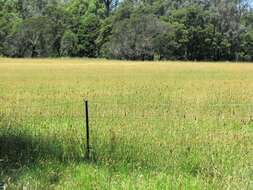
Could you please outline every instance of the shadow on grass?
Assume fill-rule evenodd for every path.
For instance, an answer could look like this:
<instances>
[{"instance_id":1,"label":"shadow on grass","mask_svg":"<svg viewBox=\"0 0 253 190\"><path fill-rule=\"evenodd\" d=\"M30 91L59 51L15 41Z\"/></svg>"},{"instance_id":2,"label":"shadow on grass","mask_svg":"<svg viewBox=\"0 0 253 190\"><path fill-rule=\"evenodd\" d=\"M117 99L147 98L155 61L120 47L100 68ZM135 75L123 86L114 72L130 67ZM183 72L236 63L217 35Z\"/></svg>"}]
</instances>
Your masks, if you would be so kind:
<instances>
[{"instance_id":1,"label":"shadow on grass","mask_svg":"<svg viewBox=\"0 0 253 190\"><path fill-rule=\"evenodd\" d=\"M49 172L57 174L60 166L62 169L69 164L84 162L83 151L77 148L75 149L72 148L77 146L81 147L84 145L78 145L74 143L68 145L68 142L64 142L61 138L56 138L56 135L49 136L41 132L35 131L37 129L30 129L21 124L17 122L11 122L6 119L0 118L0 180L7 181L11 178L12 183L18 182L23 175L27 172L39 170L38 175L42 172L47 173L48 167L52 170ZM57 181L56 179L51 181Z\"/></svg>"}]
</instances>

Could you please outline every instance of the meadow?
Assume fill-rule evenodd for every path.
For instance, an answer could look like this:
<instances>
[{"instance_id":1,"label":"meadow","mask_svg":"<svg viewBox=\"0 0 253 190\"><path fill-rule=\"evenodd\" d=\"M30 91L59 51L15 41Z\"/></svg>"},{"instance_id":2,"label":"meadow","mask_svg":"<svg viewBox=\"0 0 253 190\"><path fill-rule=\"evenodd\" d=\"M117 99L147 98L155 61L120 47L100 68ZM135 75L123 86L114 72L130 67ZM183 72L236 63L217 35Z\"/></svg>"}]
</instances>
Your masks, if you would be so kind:
<instances>
[{"instance_id":1,"label":"meadow","mask_svg":"<svg viewBox=\"0 0 253 190\"><path fill-rule=\"evenodd\" d=\"M96 59L12 59L0 58L0 181L4 181L8 185L7 189L27 189L32 190L49 189L71 189L75 190L104 189L136 189L140 190L167 189L249 189L253 189L253 65L244 63L170 62L146 62L112 61ZM84 159L85 154L84 99L89 101L90 126L91 130L91 160Z\"/></svg>"}]
</instances>

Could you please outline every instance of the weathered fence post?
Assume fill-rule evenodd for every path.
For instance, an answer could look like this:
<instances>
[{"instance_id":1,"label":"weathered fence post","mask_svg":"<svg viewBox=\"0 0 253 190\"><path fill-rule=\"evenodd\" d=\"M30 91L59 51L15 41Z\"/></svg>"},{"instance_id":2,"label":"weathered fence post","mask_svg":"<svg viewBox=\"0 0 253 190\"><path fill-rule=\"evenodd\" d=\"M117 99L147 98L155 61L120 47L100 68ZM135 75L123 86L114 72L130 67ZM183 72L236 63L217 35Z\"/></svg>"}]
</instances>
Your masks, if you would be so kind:
<instances>
[{"instance_id":1,"label":"weathered fence post","mask_svg":"<svg viewBox=\"0 0 253 190\"><path fill-rule=\"evenodd\" d=\"M84 106L85 120L86 136L86 156L85 154L86 159L88 159L89 161L90 157L90 138L89 123L89 118L88 105L88 101L86 100L84 100Z\"/></svg>"}]
</instances>

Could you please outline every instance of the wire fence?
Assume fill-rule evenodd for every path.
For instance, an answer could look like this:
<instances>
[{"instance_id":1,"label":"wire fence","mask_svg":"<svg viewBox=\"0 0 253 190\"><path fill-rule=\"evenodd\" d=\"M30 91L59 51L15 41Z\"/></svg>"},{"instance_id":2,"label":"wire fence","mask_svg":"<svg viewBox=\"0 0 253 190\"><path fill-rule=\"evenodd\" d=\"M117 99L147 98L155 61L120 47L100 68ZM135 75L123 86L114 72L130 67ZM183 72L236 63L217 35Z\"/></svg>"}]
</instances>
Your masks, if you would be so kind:
<instances>
[{"instance_id":1,"label":"wire fence","mask_svg":"<svg viewBox=\"0 0 253 190\"><path fill-rule=\"evenodd\" d=\"M91 121L95 124L106 120L122 122L125 121L138 122L142 121L143 122L153 121L168 122L182 121L193 123L204 121L206 122L210 121L215 122L228 122L241 123L242 125L251 124L253 121L253 104L211 104L198 107L196 105L185 107L183 106L179 107L170 103L165 104L153 103L137 103L123 102L89 101L89 107L90 111L89 116ZM84 122L84 103L81 101L74 101L68 102L47 104L29 105L22 105L0 106L0 115L1 119L5 118L11 121L16 122L25 121L42 122L51 120L64 121L68 121L79 120L80 122Z\"/></svg>"},{"instance_id":2,"label":"wire fence","mask_svg":"<svg viewBox=\"0 0 253 190\"><path fill-rule=\"evenodd\" d=\"M136 121L144 121L158 120L161 122L171 122L179 120L182 121L194 122L207 121L225 121L240 122L243 124L250 124L253 119L253 104L211 104L198 107L194 105L186 107L174 105L171 103L165 104L153 103L137 103L135 104L127 102L117 102L95 101L89 101L90 112L89 115L91 122L99 122L103 120L114 120L123 121L123 120L135 122ZM24 121L31 120L35 122L38 121L45 121L57 119L58 120L78 120L83 121L84 117L84 103L81 101L72 101L72 102L32 105L22 105L0 106L0 115L2 119L5 117L12 121L18 121L22 120Z\"/></svg>"}]
</instances>

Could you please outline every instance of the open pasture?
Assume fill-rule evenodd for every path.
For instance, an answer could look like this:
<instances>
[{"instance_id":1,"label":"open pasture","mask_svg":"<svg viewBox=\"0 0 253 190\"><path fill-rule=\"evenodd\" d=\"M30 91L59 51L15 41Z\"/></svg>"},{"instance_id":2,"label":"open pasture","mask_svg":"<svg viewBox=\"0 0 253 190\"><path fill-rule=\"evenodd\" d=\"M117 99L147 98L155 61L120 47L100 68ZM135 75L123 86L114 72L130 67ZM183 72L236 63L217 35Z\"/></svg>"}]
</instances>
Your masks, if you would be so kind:
<instances>
[{"instance_id":1,"label":"open pasture","mask_svg":"<svg viewBox=\"0 0 253 190\"><path fill-rule=\"evenodd\" d=\"M169 62L137 62L109 61L96 59L10 59L0 58L0 180L5 181L10 189L116 189L216 189L253 189L253 64L213 63ZM89 107L91 134L91 161L83 160L84 155L85 139L83 98L89 100Z\"/></svg>"}]
</instances>

